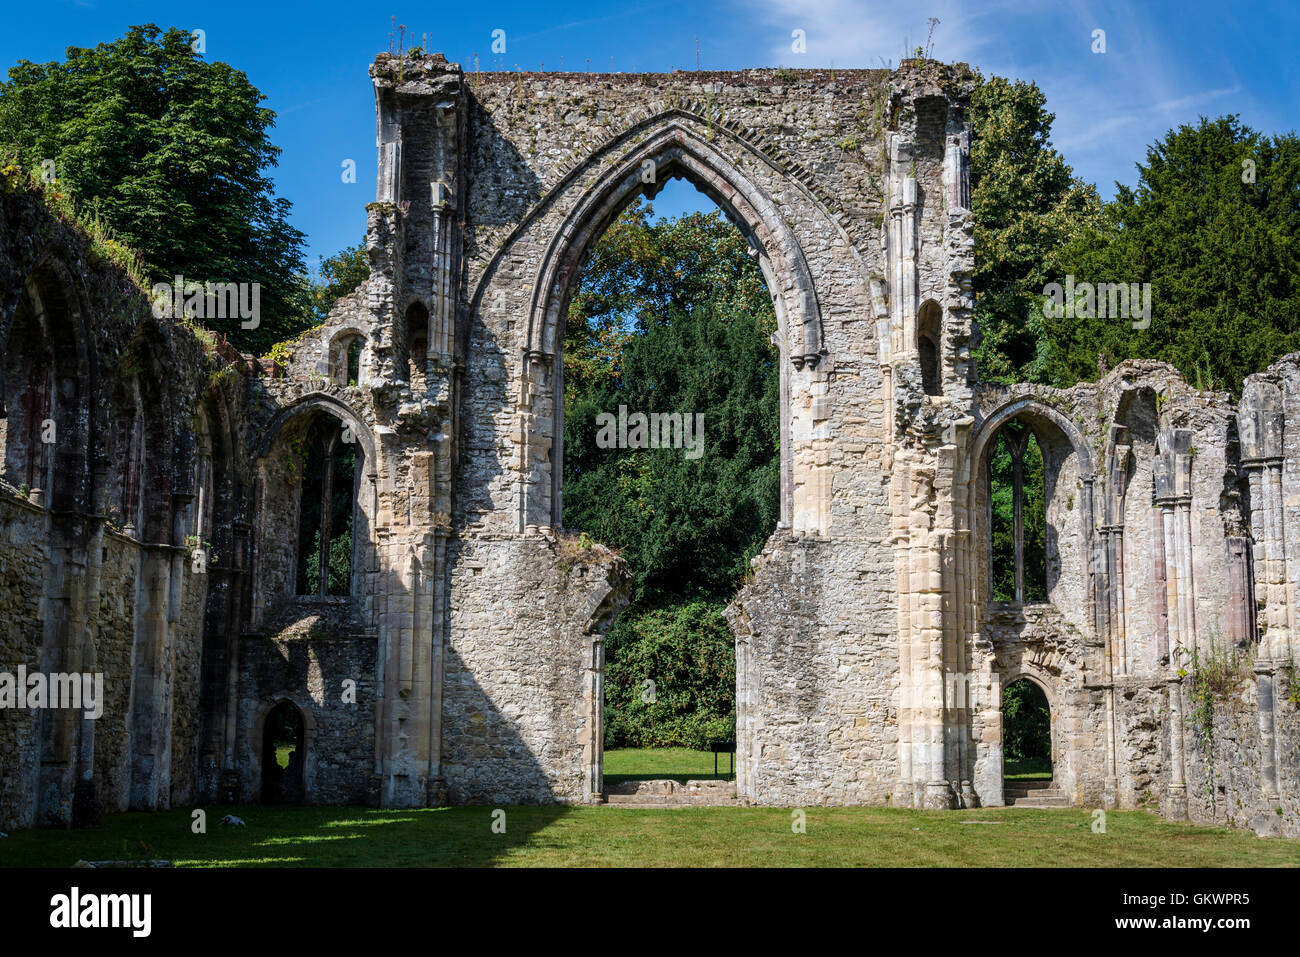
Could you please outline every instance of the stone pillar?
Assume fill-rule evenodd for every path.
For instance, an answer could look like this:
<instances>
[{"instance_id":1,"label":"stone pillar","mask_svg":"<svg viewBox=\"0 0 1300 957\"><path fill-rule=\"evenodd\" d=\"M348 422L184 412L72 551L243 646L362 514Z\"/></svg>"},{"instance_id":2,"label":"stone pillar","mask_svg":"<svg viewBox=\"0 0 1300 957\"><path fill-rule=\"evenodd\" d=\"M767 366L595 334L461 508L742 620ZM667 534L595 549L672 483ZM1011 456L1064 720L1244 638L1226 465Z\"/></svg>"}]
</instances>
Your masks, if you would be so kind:
<instances>
[{"instance_id":1,"label":"stone pillar","mask_svg":"<svg viewBox=\"0 0 1300 957\"><path fill-rule=\"evenodd\" d=\"M1169 650L1166 672L1166 691L1170 716L1170 775L1167 799L1171 816L1181 819L1187 817L1184 728L1183 675L1197 646L1190 515L1191 501L1191 431L1163 429L1159 434L1153 471L1155 503L1160 512L1162 553L1164 558L1165 602L1168 616Z\"/></svg>"},{"instance_id":2,"label":"stone pillar","mask_svg":"<svg viewBox=\"0 0 1300 957\"><path fill-rule=\"evenodd\" d=\"M603 692L605 659L604 638L600 633L588 634L587 660L583 675L584 709L587 717L583 743L583 765L586 770L585 793L586 803L600 803L603 799Z\"/></svg>"},{"instance_id":3,"label":"stone pillar","mask_svg":"<svg viewBox=\"0 0 1300 957\"><path fill-rule=\"evenodd\" d=\"M969 146L970 134L966 132L947 135L944 156L944 184L948 209L970 209L971 203L969 165Z\"/></svg>"},{"instance_id":4,"label":"stone pillar","mask_svg":"<svg viewBox=\"0 0 1300 957\"><path fill-rule=\"evenodd\" d=\"M86 607L87 563L84 522L78 517L57 513L46 513L47 536L51 542L50 559L44 568L44 586L41 606L44 629L41 645L40 667L44 674L81 672L87 629ZM40 711L37 720L40 726L38 788L36 796L36 821L39 826L70 826L76 789L79 750L78 737L83 713L67 708L45 708Z\"/></svg>"},{"instance_id":5,"label":"stone pillar","mask_svg":"<svg viewBox=\"0 0 1300 957\"><path fill-rule=\"evenodd\" d=\"M1253 375L1244 386L1239 419L1242 464L1249 477L1251 531L1255 546L1254 593L1261 600L1264 625L1254 669L1260 740L1260 784L1265 805L1274 806L1279 796L1278 770L1282 762L1277 726L1276 670L1291 663L1291 647L1295 613L1288 568L1283 482L1285 421L1281 391L1274 383Z\"/></svg>"},{"instance_id":6,"label":"stone pillar","mask_svg":"<svg viewBox=\"0 0 1300 957\"><path fill-rule=\"evenodd\" d=\"M134 810L152 810L167 806L165 795L167 756L170 737L169 691L170 677L168 632L169 590L172 567L170 548L162 545L144 545L140 547L133 656L130 729L131 753L130 807Z\"/></svg>"}]
</instances>

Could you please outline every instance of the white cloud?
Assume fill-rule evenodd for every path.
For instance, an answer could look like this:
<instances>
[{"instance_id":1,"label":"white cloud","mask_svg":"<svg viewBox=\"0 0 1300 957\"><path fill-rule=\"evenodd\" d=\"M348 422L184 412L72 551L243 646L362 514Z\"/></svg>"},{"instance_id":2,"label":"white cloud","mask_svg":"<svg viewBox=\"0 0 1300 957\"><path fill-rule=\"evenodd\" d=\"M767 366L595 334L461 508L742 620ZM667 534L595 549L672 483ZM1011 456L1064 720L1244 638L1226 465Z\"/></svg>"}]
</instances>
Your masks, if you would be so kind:
<instances>
[{"instance_id":1,"label":"white cloud","mask_svg":"<svg viewBox=\"0 0 1300 957\"><path fill-rule=\"evenodd\" d=\"M736 0L766 38L759 54L766 62L790 67L873 67L897 65L906 47L925 46L929 15L940 19L933 36L933 57L946 62L966 61L983 73L1036 82L1047 97L1046 108L1056 116L1052 140L1083 179L1095 182L1107 196L1115 179L1133 181L1134 163L1144 159L1146 147L1177 125L1196 121L1197 116L1239 111L1253 103L1252 91L1243 84L1232 59L1234 46L1229 41L1189 48L1164 14L1125 0L1035 0L974 5L953 0L933 0L925 5L838 0ZM795 28L805 30L807 53L792 54L790 34ZM1093 53L1093 30L1105 30L1106 52Z\"/></svg>"},{"instance_id":2,"label":"white cloud","mask_svg":"<svg viewBox=\"0 0 1300 957\"><path fill-rule=\"evenodd\" d=\"M991 27L1007 4L986 5L977 15L964 10L968 5L951 0L936 0L924 7L903 3L866 3L849 0L770 0L762 3L753 2L746 4L774 34L768 53L773 62L789 66L825 67L833 64L845 68L879 68L886 62L896 65L907 51L926 44L930 16L940 20L933 33L934 57L947 61L970 60L984 47ZM806 35L807 53L793 54L791 33L800 28Z\"/></svg>"}]
</instances>

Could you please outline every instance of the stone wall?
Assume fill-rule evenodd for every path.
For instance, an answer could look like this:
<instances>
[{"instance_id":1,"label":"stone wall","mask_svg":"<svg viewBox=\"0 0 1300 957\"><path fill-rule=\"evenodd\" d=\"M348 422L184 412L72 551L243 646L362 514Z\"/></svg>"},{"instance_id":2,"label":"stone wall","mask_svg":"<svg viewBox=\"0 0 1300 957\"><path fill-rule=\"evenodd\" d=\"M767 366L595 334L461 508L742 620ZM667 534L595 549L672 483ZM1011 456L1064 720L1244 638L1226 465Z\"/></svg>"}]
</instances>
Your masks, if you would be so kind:
<instances>
[{"instance_id":1,"label":"stone wall","mask_svg":"<svg viewBox=\"0 0 1300 957\"><path fill-rule=\"evenodd\" d=\"M256 800L262 793L261 773L264 721L270 709L283 700L292 703L303 715L305 734L303 762L305 803L371 805L378 803L379 785L375 764L376 647L374 637L340 635L321 627L281 634L273 638L247 637L241 641L239 660L239 727L241 743L240 770L244 796Z\"/></svg>"},{"instance_id":2,"label":"stone wall","mask_svg":"<svg viewBox=\"0 0 1300 957\"><path fill-rule=\"evenodd\" d=\"M1037 682L1050 702L1055 783L1076 807L1157 807L1166 814L1297 834L1297 721L1293 690L1298 503L1283 493L1300 475L1300 357L1288 357L1249 381L1241 402L1193 390L1165 364L1133 361L1073 389L981 385L971 358L974 254L969 169L968 68L911 62L895 72L757 70L661 74L465 74L440 56L380 57L373 64L380 166L365 239L371 277L272 365L150 315L144 293L28 189L0 193L0 335L6 416L0 417L0 669L103 670L106 712L97 722L0 709L0 827L86 822L96 811L260 799L266 714L288 700L305 726L303 801L408 806L601 801L603 792L603 632L627 600L628 571L615 554L562 529L563 318L585 255L614 216L635 197L683 176L716 201L747 237L774 299L781 378L781 520L727 614L737 641L738 796L750 804L963 807L1004 804L1001 690L1021 676ZM989 454L1010 423L1032 431L1046 460L1047 602L992 601ZM347 593L304 595L298 565L308 439L320 429L356 451ZM51 449L33 440L34 411L54 418L60 437Z\"/></svg>"},{"instance_id":3,"label":"stone wall","mask_svg":"<svg viewBox=\"0 0 1300 957\"><path fill-rule=\"evenodd\" d=\"M101 810L162 807L191 800L199 704L198 681L207 580L189 563L197 497L202 493L193 421L202 398L220 391L211 374L226 363L213 340L202 342L187 325L154 318L147 293L75 224L48 209L39 190L7 180L0 198L0 386L0 565L0 671L13 677L19 666L44 674L103 674L103 715L93 721L75 709L4 709L0 724L0 765L7 769L0 790L0 827L92 822Z\"/></svg>"}]
</instances>

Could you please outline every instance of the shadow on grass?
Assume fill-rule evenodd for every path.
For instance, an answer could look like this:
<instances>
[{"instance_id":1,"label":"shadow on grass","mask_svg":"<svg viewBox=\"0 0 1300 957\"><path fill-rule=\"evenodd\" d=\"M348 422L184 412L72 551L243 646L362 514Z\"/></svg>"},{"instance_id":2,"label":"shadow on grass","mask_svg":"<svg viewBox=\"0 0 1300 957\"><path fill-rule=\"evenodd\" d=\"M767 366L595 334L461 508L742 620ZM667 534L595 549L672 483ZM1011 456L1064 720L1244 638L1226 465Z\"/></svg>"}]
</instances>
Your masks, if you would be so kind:
<instances>
[{"instance_id":1,"label":"shadow on grass","mask_svg":"<svg viewBox=\"0 0 1300 957\"><path fill-rule=\"evenodd\" d=\"M507 807L494 817L494 808L488 806L399 810L350 807L296 807L244 805L205 807L207 833L192 832L192 809L130 813L108 816L100 826L75 831L40 829L17 832L0 842L0 867L68 867L80 860L168 860L181 867L302 866L325 867L489 867L499 864L515 850L533 845L537 833L561 818L571 810L564 806ZM247 822L244 827L222 825L218 823L227 812Z\"/></svg>"}]
</instances>

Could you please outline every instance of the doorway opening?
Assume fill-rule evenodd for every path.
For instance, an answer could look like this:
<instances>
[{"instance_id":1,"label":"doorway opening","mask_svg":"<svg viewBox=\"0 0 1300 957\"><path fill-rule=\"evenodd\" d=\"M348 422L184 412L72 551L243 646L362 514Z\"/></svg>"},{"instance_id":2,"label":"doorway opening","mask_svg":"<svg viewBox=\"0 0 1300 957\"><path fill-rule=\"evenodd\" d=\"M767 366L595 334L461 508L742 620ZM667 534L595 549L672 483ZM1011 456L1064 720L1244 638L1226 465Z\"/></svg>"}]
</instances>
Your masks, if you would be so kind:
<instances>
[{"instance_id":1,"label":"doorway opening","mask_svg":"<svg viewBox=\"0 0 1300 957\"><path fill-rule=\"evenodd\" d=\"M1050 706L1046 694L1033 680L1022 677L1007 685L1002 692L1003 761L1004 790L1011 792L1050 788L1053 781L1053 761Z\"/></svg>"},{"instance_id":2,"label":"doorway opening","mask_svg":"<svg viewBox=\"0 0 1300 957\"><path fill-rule=\"evenodd\" d=\"M280 701L267 715L264 726L262 760L262 802L268 804L291 804L302 803L304 796L304 723L301 711L290 701Z\"/></svg>"}]
</instances>

